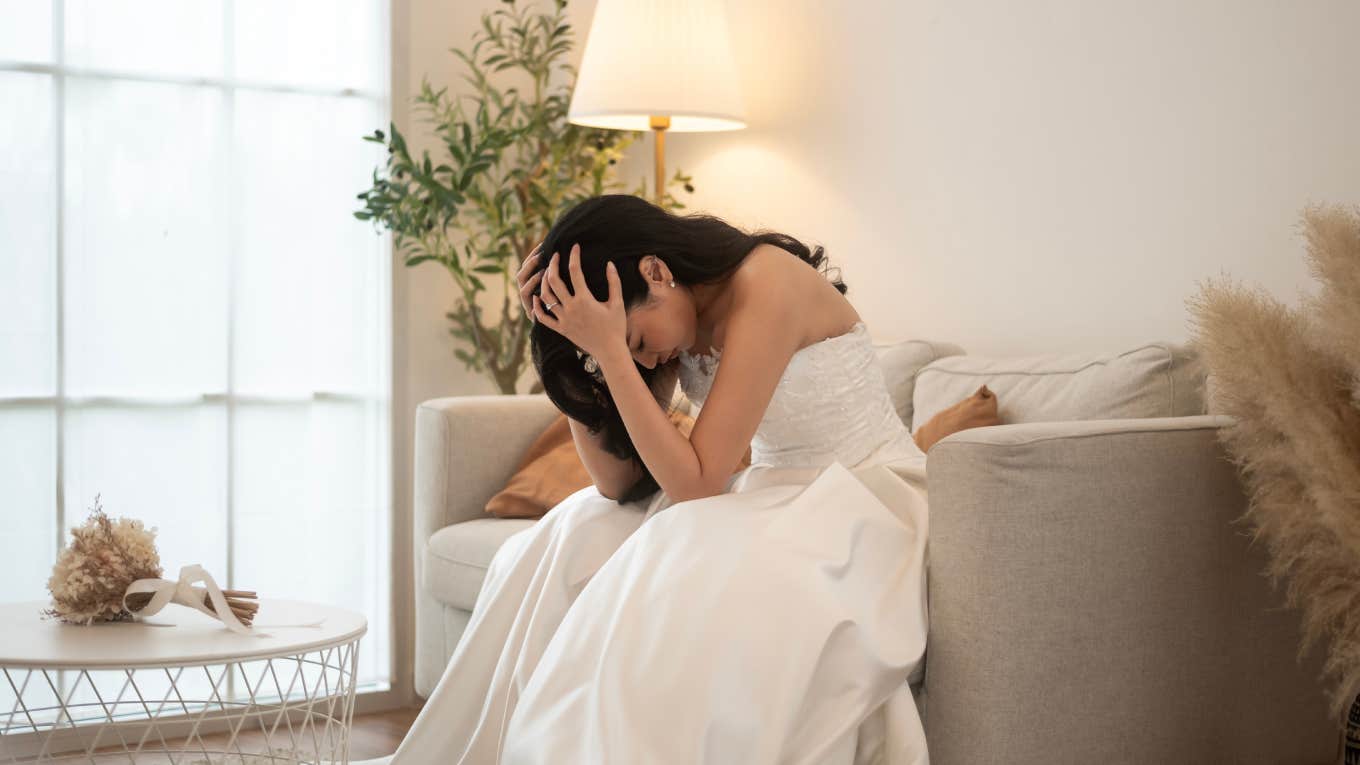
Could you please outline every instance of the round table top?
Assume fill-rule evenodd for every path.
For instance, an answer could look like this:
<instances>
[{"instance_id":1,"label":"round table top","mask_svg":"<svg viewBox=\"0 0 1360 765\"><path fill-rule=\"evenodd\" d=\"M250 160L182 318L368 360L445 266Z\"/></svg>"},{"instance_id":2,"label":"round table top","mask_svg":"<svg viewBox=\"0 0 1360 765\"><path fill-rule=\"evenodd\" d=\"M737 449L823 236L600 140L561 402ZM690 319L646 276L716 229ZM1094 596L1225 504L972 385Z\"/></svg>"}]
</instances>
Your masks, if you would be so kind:
<instances>
[{"instance_id":1,"label":"round table top","mask_svg":"<svg viewBox=\"0 0 1360 765\"><path fill-rule=\"evenodd\" d=\"M84 625L67 624L41 614L50 604L45 601L0 603L0 666L27 668L90 669L178 666L210 664L293 655L347 643L366 633L367 619L357 612L322 604L278 599L260 599L251 634L237 634L211 617L184 606L170 604L153 616L129 622L107 622ZM288 626L319 622L318 626Z\"/></svg>"}]
</instances>

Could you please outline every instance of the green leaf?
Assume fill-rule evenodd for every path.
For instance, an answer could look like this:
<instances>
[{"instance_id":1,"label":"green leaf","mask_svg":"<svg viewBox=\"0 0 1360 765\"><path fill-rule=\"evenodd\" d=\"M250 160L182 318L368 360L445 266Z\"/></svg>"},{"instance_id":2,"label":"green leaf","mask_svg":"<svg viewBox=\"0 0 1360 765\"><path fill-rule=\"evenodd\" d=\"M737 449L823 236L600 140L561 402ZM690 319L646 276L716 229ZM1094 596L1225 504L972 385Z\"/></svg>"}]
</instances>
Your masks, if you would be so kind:
<instances>
[{"instance_id":1,"label":"green leaf","mask_svg":"<svg viewBox=\"0 0 1360 765\"><path fill-rule=\"evenodd\" d=\"M502 266L496 265L490 265L484 264L473 267L473 271L480 273L491 274L501 274L505 272L505 270Z\"/></svg>"},{"instance_id":2,"label":"green leaf","mask_svg":"<svg viewBox=\"0 0 1360 765\"><path fill-rule=\"evenodd\" d=\"M459 189L465 189L475 175L488 169L492 164L490 161L482 160L471 163L464 168L458 186Z\"/></svg>"}]
</instances>

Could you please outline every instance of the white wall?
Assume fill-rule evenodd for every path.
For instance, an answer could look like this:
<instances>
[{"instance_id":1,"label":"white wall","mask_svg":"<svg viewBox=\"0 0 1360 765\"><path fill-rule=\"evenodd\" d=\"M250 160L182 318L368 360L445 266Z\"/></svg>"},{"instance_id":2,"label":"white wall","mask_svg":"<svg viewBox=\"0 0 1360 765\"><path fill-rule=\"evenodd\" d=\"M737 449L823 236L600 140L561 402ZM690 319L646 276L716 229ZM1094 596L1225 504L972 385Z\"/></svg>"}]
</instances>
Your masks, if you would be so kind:
<instances>
[{"instance_id":1,"label":"white wall","mask_svg":"<svg viewBox=\"0 0 1360 765\"><path fill-rule=\"evenodd\" d=\"M974 352L997 354L1115 348L1146 338L1184 339L1189 334L1183 302L1200 278L1226 272L1265 285L1288 301L1309 284L1295 228L1299 208L1311 200L1360 202L1360 44L1360 2L1284 2L996 0L825 3L813 0L746 0L729 6L752 128L740 133L672 136L668 156L696 176L700 205L737 221L782 227L823 243L848 280L851 298L878 337L944 337Z\"/></svg>"},{"instance_id":2,"label":"white wall","mask_svg":"<svg viewBox=\"0 0 1360 765\"><path fill-rule=\"evenodd\" d=\"M1297 212L1308 201L1360 202L1360 44L1360 3L1343 0L1256 1L1204 0L881 0L877 2L730 0L730 22L751 128L733 133L670 135L667 172L680 167L696 176L692 205L746 227L769 226L825 246L877 340L922 337L954 340L973 353L1001 354L1122 348L1140 340L1188 338L1184 301L1199 279L1225 271L1291 300L1310 285L1296 232ZM447 275L428 264L396 275L399 404L409 412L424 398L493 391L454 360L443 314L453 295ZM403 17L395 20L394 104L404 104L425 72L438 85L459 86L457 62L446 48L467 45L480 14L499 1L397 0ZM583 45L595 1L575 0L569 5ZM632 180L650 169L650 138L626 167ZM410 454L399 454L396 468L409 496ZM410 432L397 434L400 448L409 449Z\"/></svg>"}]
</instances>

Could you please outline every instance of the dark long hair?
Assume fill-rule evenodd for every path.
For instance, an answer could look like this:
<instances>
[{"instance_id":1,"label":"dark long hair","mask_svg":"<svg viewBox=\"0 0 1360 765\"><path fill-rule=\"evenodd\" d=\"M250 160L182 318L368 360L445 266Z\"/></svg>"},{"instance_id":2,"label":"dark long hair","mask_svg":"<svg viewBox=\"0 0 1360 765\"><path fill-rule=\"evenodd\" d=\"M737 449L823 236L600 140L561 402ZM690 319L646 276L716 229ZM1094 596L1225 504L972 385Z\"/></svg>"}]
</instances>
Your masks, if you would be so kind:
<instances>
[{"instance_id":1,"label":"dark long hair","mask_svg":"<svg viewBox=\"0 0 1360 765\"><path fill-rule=\"evenodd\" d=\"M677 215L634 195L612 194L589 198L574 206L557 219L542 242L542 271L553 253L559 253L559 271L563 280L570 286L567 257L573 244L580 244L580 266L589 290L597 300L608 300L607 262L615 262L626 309L647 301L649 289L636 264L646 255L654 255L666 263L677 282L687 285L721 282L760 243L774 244L822 271L825 256L820 245L814 251L792 237L772 231L745 232L710 214ZM584 368L581 350L563 336L538 322L531 329L532 359L547 396L563 414L585 425L594 435L604 431L603 446L607 452L621 460L633 460L642 470L644 476L619 498L624 503L648 496L659 488L637 451L605 382ZM649 388L660 368L651 369L638 365L638 369ZM848 290L838 275L831 282L843 294Z\"/></svg>"}]
</instances>

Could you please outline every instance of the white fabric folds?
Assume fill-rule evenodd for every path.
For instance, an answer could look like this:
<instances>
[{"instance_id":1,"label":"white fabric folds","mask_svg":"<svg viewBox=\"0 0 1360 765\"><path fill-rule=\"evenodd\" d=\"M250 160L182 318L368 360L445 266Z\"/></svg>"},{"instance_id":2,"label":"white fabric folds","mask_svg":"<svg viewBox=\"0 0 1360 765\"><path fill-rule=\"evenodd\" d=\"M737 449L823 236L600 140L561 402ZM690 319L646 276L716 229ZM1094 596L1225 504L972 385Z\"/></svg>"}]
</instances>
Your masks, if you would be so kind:
<instances>
[{"instance_id":1,"label":"white fabric folds","mask_svg":"<svg viewBox=\"0 0 1360 765\"><path fill-rule=\"evenodd\" d=\"M424 708L393 758L395 765L451 764L626 763L673 765L921 765L928 762L925 737L908 681L920 674L927 636L925 458L896 414L863 322L850 331L803 348L791 360L752 442L753 461L714 496L674 503L661 491L644 503L619 504L589 486L566 498L537 523L510 536L493 557L465 632ZM682 355L680 382L687 396L702 406L719 366Z\"/></svg>"},{"instance_id":2,"label":"white fabric folds","mask_svg":"<svg viewBox=\"0 0 1360 765\"><path fill-rule=\"evenodd\" d=\"M907 681L918 676L927 635L925 545L928 519L922 454L850 469L836 463L822 469L753 467L734 477L728 493L671 505L660 493L650 507L618 504L589 486L566 499L535 525L512 536L495 555L466 632L441 680L392 761L398 765L425 763L824 763L912 765L928 762L923 731Z\"/></svg>"}]
</instances>

